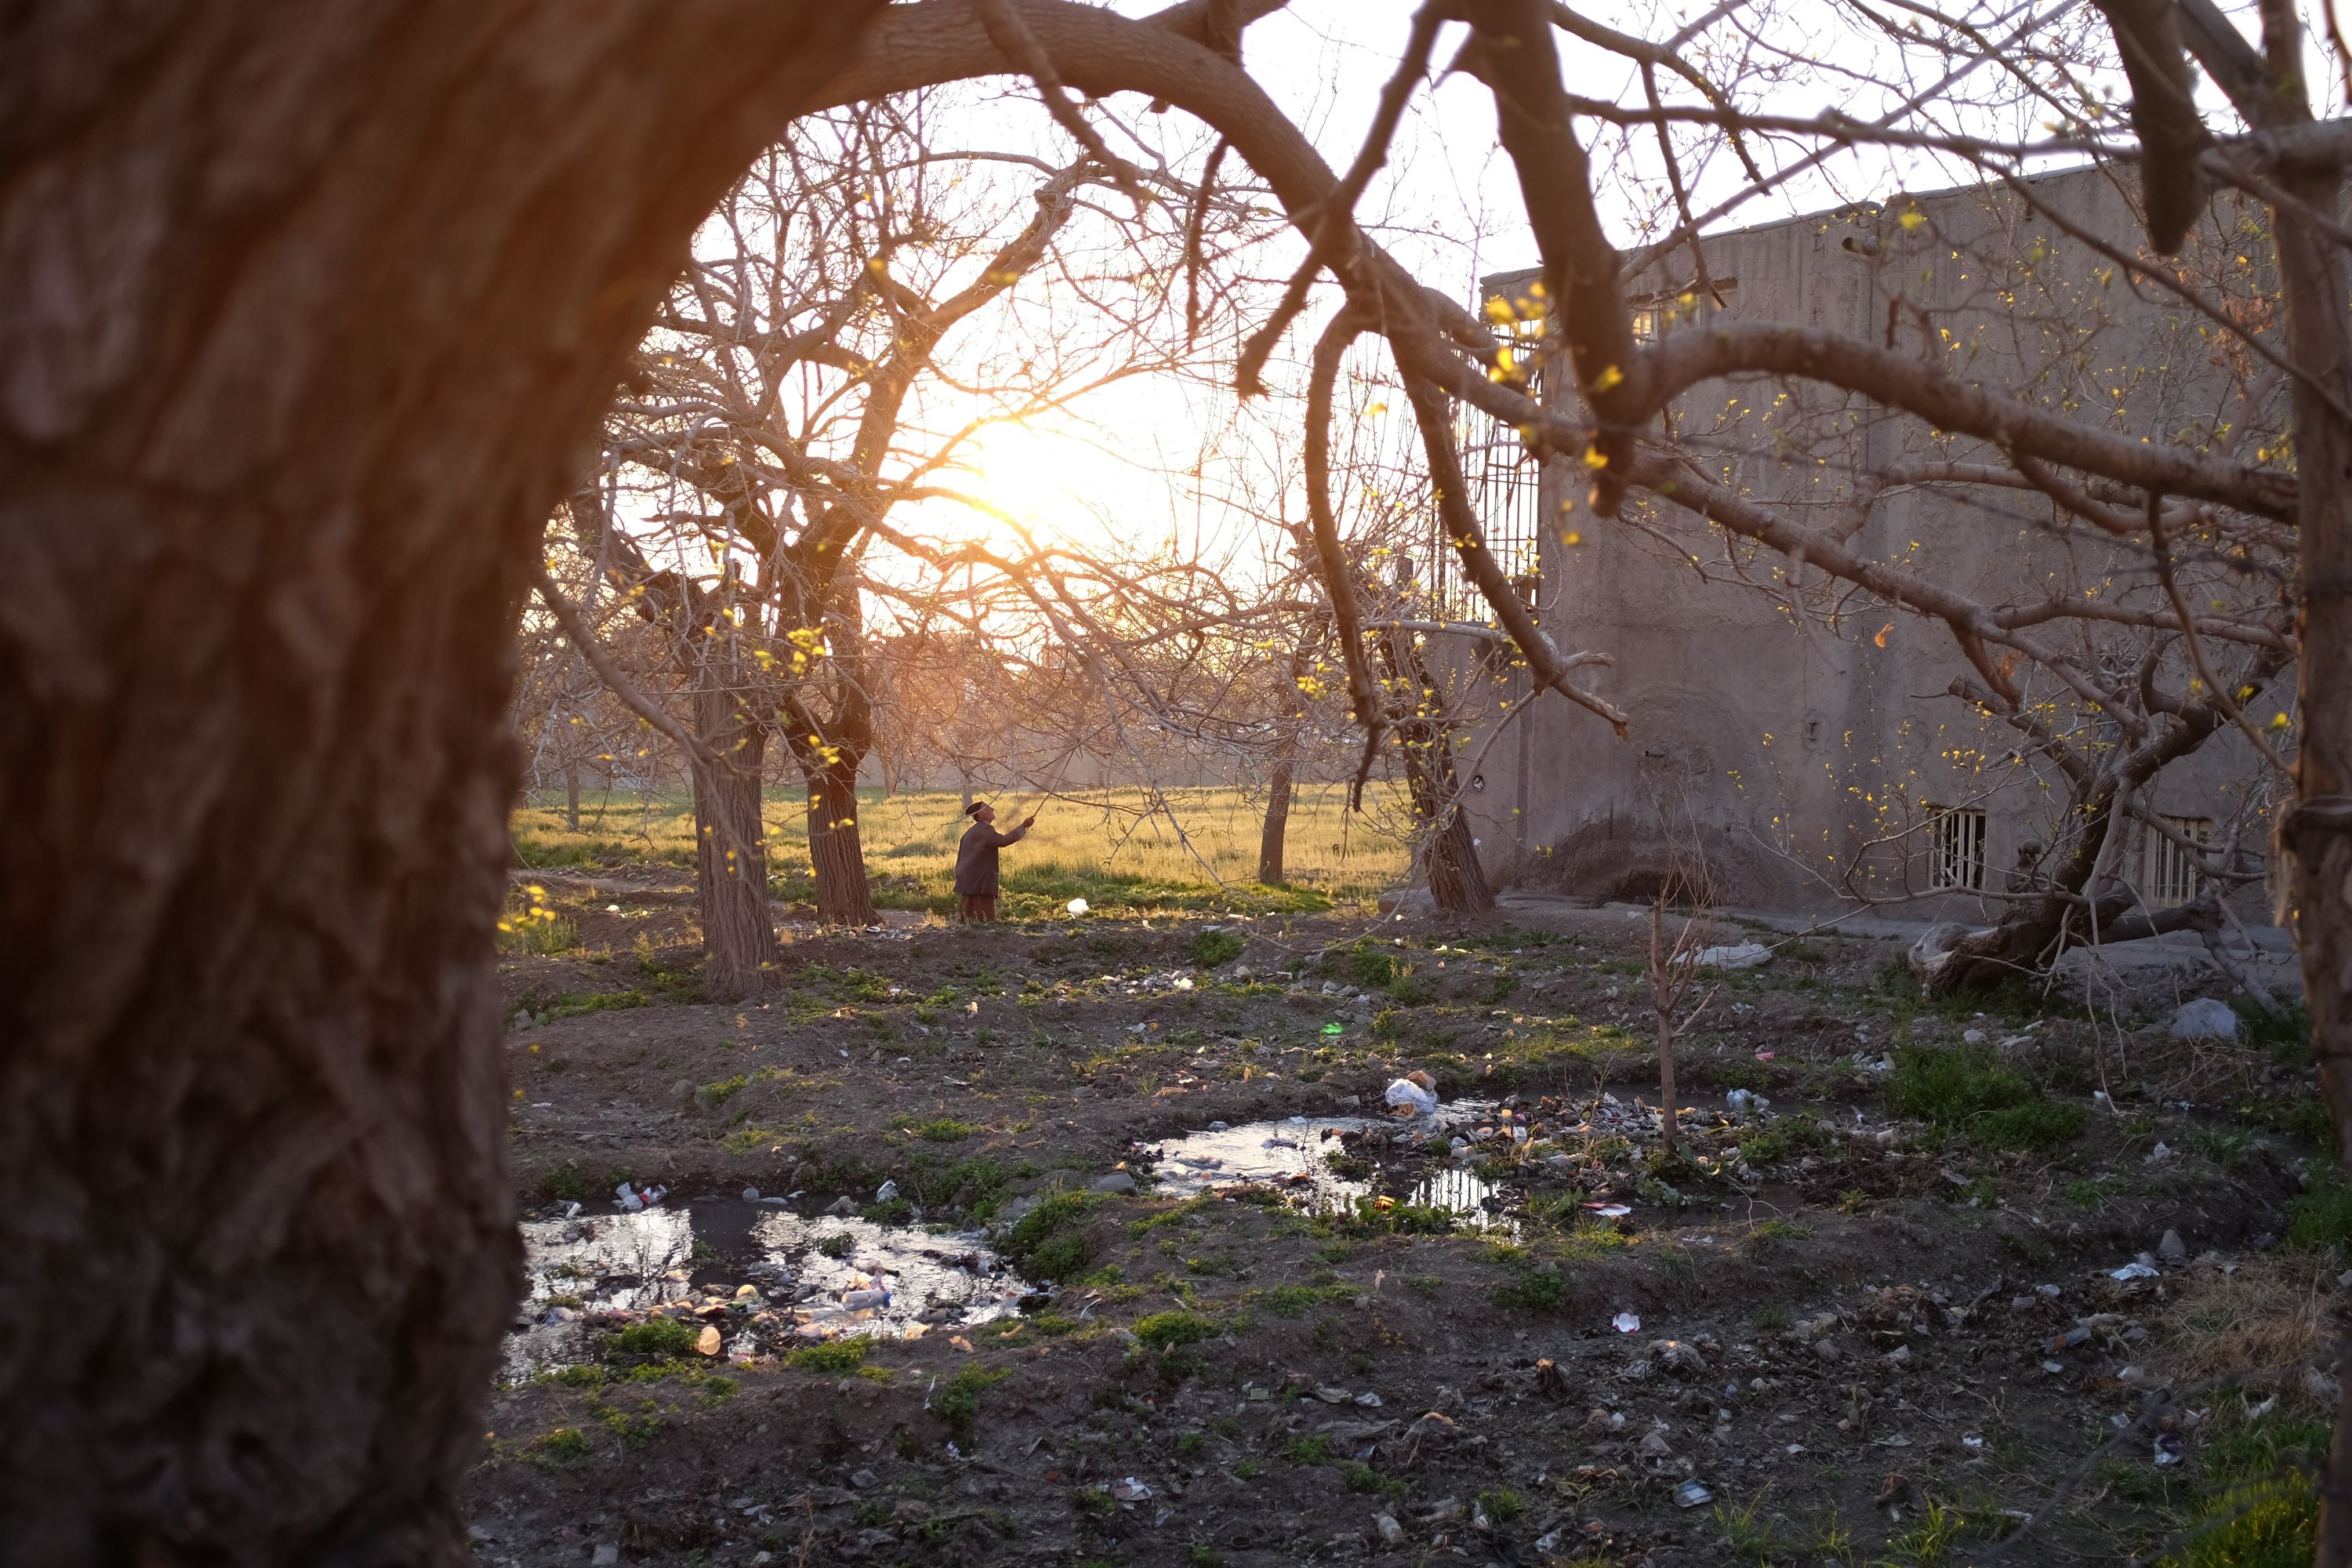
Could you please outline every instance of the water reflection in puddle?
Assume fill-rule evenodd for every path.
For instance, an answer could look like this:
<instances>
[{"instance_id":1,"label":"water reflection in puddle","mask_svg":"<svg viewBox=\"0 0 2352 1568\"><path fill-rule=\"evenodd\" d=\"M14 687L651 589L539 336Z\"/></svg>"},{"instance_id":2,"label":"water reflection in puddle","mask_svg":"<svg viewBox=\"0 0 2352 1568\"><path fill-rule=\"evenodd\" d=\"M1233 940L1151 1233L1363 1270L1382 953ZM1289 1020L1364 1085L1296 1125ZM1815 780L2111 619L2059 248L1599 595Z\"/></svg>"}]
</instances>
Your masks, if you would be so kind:
<instances>
[{"instance_id":1,"label":"water reflection in puddle","mask_svg":"<svg viewBox=\"0 0 2352 1568\"><path fill-rule=\"evenodd\" d=\"M528 1291L506 1346L507 1374L515 1379L593 1359L600 1338L614 1328L656 1314L719 1330L719 1359L742 1359L846 1334L899 1337L988 1321L1010 1312L1031 1288L988 1250L978 1232L944 1235L883 1227L861 1219L804 1216L780 1206L725 1198L626 1214L524 1222Z\"/></svg>"},{"instance_id":2,"label":"water reflection in puddle","mask_svg":"<svg viewBox=\"0 0 2352 1568\"><path fill-rule=\"evenodd\" d=\"M1416 1138L1444 1155L1458 1132L1493 1115L1495 1108L1484 1102L1461 1102L1444 1107L1435 1117L1393 1123L1362 1117L1297 1118L1192 1132L1157 1145L1153 1193L1181 1199L1246 1184L1272 1184L1308 1209L1320 1213L1345 1211L1382 1193L1379 1182L1340 1175L1330 1164L1330 1155L1353 1156L1360 1151L1343 1142L1345 1135L1376 1130L1401 1142ZM1388 1195L1401 1203L1451 1211L1467 1229L1517 1229L1517 1221L1504 1214L1504 1190L1465 1165L1448 1165L1429 1173L1406 1190L1401 1181Z\"/></svg>"}]
</instances>

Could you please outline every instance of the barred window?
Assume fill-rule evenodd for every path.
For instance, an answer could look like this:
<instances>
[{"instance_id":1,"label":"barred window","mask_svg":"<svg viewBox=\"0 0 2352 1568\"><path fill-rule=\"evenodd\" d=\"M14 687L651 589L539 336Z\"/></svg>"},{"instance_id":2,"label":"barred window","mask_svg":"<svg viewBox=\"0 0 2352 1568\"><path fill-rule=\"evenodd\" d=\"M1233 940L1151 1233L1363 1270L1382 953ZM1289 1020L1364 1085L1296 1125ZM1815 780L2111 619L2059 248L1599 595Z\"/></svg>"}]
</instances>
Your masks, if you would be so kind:
<instances>
[{"instance_id":1,"label":"barred window","mask_svg":"<svg viewBox=\"0 0 2352 1568\"><path fill-rule=\"evenodd\" d=\"M2193 901L2201 890L2203 881L2195 853L2151 827L2145 837L2141 889L2143 898L2150 907L2159 909L2177 907ZM2214 825L2210 817L2163 816L2158 820L2184 838L2200 846L2210 842Z\"/></svg>"},{"instance_id":2,"label":"barred window","mask_svg":"<svg viewBox=\"0 0 2352 1568\"><path fill-rule=\"evenodd\" d=\"M1930 842L1929 886L1935 889L1979 891L1983 889L1987 816L1983 810L1939 807L1928 805Z\"/></svg>"}]
</instances>

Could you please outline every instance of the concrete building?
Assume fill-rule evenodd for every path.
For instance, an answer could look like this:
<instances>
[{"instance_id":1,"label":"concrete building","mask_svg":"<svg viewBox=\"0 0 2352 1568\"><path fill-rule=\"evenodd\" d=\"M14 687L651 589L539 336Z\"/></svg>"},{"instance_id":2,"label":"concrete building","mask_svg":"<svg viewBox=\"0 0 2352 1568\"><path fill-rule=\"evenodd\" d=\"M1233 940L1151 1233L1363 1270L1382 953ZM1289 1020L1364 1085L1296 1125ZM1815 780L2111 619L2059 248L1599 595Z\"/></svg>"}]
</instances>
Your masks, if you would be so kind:
<instances>
[{"instance_id":1,"label":"concrete building","mask_svg":"<svg viewBox=\"0 0 2352 1568\"><path fill-rule=\"evenodd\" d=\"M1539 615L1562 647L1602 649L1616 658L1591 684L1633 715L1630 742L1557 697L1535 703L1484 752L1468 799L1486 867L1499 883L1589 895L1644 898L1668 873L1671 843L1699 846L1727 906L1825 912L1872 900L1915 918L1983 920L2015 867L2066 836L2065 791L2020 732L1948 693L1971 669L1948 630L1654 505L1605 521L1585 510L1586 476L1569 462L1516 470L1507 432L1467 441L1484 517L1509 571L1540 571ZM2270 418L2276 386L2248 376L2206 319L2144 289L2075 234L2137 247L2131 197L2106 172L2084 168L2032 180L2034 205L2001 186L1898 197L1706 237L1704 279L1685 248L1633 279L1639 335L1706 331L1711 321L1740 319L1822 328L1930 358L1958 378L2000 386L2082 418L2196 438ZM2001 604L2076 594L2125 606L2164 602L2147 558L2076 522L2034 489L1912 482L1924 464L1999 460L1861 398L1755 379L1703 386L1673 411L1674 427L1717 479L1812 521L1848 527L1852 547ZM2158 777L2146 804L2193 837L2261 848L2269 786L2252 746L2228 728ZM2247 217L2219 205L2192 255L2258 309L2268 263ZM2134 826L2116 863L2151 905L2185 901L2199 886L2188 856ZM2082 746L2113 744L2114 721L2030 668L2019 671L2047 722ZM2277 592L2219 567L2194 591L2255 605ZM1486 280L1523 324L1541 311L1528 271ZM2129 668L2148 634L2125 627L2092 629L2101 659ZM2292 706L2291 666L2248 705L2263 721ZM2249 920L2264 920L2259 887L2233 901ZM2158 668L2168 684L2189 679L2177 649Z\"/></svg>"}]
</instances>

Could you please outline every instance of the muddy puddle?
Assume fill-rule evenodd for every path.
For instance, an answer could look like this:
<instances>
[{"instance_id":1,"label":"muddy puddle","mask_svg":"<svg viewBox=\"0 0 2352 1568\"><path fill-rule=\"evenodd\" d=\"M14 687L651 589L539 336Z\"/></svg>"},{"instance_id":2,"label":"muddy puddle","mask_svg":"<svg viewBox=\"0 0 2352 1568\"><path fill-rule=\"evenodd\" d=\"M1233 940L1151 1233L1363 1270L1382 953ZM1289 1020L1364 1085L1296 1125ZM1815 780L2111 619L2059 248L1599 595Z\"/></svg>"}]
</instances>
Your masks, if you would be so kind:
<instances>
[{"instance_id":1,"label":"muddy puddle","mask_svg":"<svg viewBox=\"0 0 2352 1568\"><path fill-rule=\"evenodd\" d=\"M1640 1098L1608 1094L1586 1103L1527 1105L1478 1100L1443 1103L1432 1115L1395 1118L1362 1116L1298 1117L1233 1126L1219 1123L1139 1148L1134 1159L1151 1173L1153 1194L1181 1199L1245 1185L1271 1185L1283 1191L1294 1205L1319 1213L1346 1212L1367 1201L1385 1200L1451 1212L1464 1229L1514 1232L1533 1189L1568 1185L1572 1173L1565 1149L1596 1139L1621 1139L1633 1151L1654 1147L1659 1136L1658 1110ZM1690 1205L1648 1203L1630 1193L1585 1204L1600 1218L1617 1220L1639 1214L1642 1223L1678 1227L1759 1222L1793 1213L1803 1205L1793 1186L1748 1173L1722 1194ZM1766 1126L1789 1111L1801 1111L1838 1136L1872 1136L1878 1129L1860 1125L1848 1107L1801 1105L1777 1110L1769 1100L1737 1093L1685 1106L1678 1124L1701 1157L1727 1132ZM1579 1185L1592 1183L1595 1172L1575 1171Z\"/></svg>"},{"instance_id":2,"label":"muddy puddle","mask_svg":"<svg viewBox=\"0 0 2352 1568\"><path fill-rule=\"evenodd\" d=\"M980 1232L933 1235L919 1229L884 1227L858 1218L804 1215L778 1202L719 1197L669 1203L634 1214L604 1213L523 1223L528 1290L506 1345L507 1373L513 1380L595 1359L601 1344L616 1330L660 1317L678 1321L695 1333L698 1347L714 1362L741 1361L845 1335L906 1338L986 1321L1013 1311L1032 1289L989 1250Z\"/></svg>"},{"instance_id":3,"label":"muddy puddle","mask_svg":"<svg viewBox=\"0 0 2352 1568\"><path fill-rule=\"evenodd\" d=\"M1462 1164L1407 1172L1402 1162L1411 1156L1451 1157L1457 1139L1469 1150L1480 1131L1491 1141L1498 1108L1488 1102L1461 1102L1441 1108L1435 1115L1397 1124L1369 1117L1301 1117L1229 1127L1223 1124L1160 1142L1138 1157L1152 1165L1155 1194L1181 1199L1241 1185L1265 1184L1281 1188L1299 1205L1319 1213L1347 1212L1362 1201L1380 1197L1453 1212L1467 1228L1511 1227L1506 1189ZM1341 1173L1362 1169L1370 1155L1393 1153L1362 1175Z\"/></svg>"}]
</instances>

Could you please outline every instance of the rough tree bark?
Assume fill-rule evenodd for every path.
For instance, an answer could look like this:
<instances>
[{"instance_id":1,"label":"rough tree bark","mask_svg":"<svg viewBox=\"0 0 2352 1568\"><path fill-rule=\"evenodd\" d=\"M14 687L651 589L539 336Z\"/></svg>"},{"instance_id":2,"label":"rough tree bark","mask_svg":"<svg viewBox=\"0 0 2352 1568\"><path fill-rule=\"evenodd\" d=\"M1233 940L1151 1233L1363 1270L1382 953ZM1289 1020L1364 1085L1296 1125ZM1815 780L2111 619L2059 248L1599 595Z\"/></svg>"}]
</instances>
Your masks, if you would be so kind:
<instances>
[{"instance_id":1,"label":"rough tree bark","mask_svg":"<svg viewBox=\"0 0 2352 1568\"><path fill-rule=\"evenodd\" d=\"M1296 727L1288 727L1277 740L1262 831L1256 879L1264 886L1280 886L1286 879L1286 827L1293 790L1297 738Z\"/></svg>"},{"instance_id":2,"label":"rough tree bark","mask_svg":"<svg viewBox=\"0 0 2352 1568\"><path fill-rule=\"evenodd\" d=\"M698 669L694 700L696 736L729 765L718 768L693 762L693 809L697 826L697 891L704 938L706 991L715 999L734 1000L756 994L775 976L780 953L774 928L769 917L761 804L766 737L764 727L745 710L734 683L723 679L733 661L720 658L714 647Z\"/></svg>"},{"instance_id":3,"label":"rough tree bark","mask_svg":"<svg viewBox=\"0 0 2352 1568\"><path fill-rule=\"evenodd\" d=\"M1394 722L1399 754L1404 763L1409 796L1417 820L1423 824L1422 863L1435 908L1450 912L1484 913L1496 908L1495 898L1479 859L1471 826L1458 805L1460 791L1454 770L1450 726L1437 709L1433 682L1409 633L1391 630L1375 638L1390 682L1406 685L1416 705L1413 716Z\"/></svg>"},{"instance_id":4,"label":"rough tree bark","mask_svg":"<svg viewBox=\"0 0 2352 1568\"><path fill-rule=\"evenodd\" d=\"M0 1542L24 1563L457 1563L468 1560L455 1504L518 1280L490 951L520 763L507 722L516 610L536 540L691 229L874 8L859 0L418 0L402 6L226 0L177 5L16 7L0 32L0 1133L12 1184L0 1230Z\"/></svg>"},{"instance_id":5,"label":"rough tree bark","mask_svg":"<svg viewBox=\"0 0 2352 1568\"><path fill-rule=\"evenodd\" d=\"M2352 1165L2352 431L2328 405L2352 399L2352 318L2347 312L2347 281L2340 250L2301 213L2274 209L2273 228L2285 300L2287 350L2305 373L2291 383L2301 508L2298 529L2302 595L2295 801L2279 826L2279 840L2292 854L2294 931L2312 1023L2313 1051L2337 1140L2339 1163ZM2347 1380L2323 1486L2318 1563L2352 1564L2352 1380ZM2299 79L2300 34L2291 14L2271 49L2280 80L2292 83L2291 101L2308 103ZM2296 178L2289 189L2315 210L2335 216L2341 208L2342 179L2335 171Z\"/></svg>"},{"instance_id":6,"label":"rough tree bark","mask_svg":"<svg viewBox=\"0 0 2352 1568\"><path fill-rule=\"evenodd\" d=\"M875 741L873 710L868 689L868 658L855 572L838 572L820 579L818 593L803 599L803 590L786 595L787 619L790 624L823 626L830 651L835 697L824 717L798 689L786 689L783 706L787 740L808 792L807 836L821 923L865 927L877 922L858 824L857 778ZM815 574L795 570L786 581L796 591Z\"/></svg>"},{"instance_id":7,"label":"rough tree bark","mask_svg":"<svg viewBox=\"0 0 2352 1568\"><path fill-rule=\"evenodd\" d=\"M807 833L818 897L818 918L823 923L864 926L877 921L862 848L856 787L856 764L845 757L839 764L816 770L808 781Z\"/></svg>"}]
</instances>

